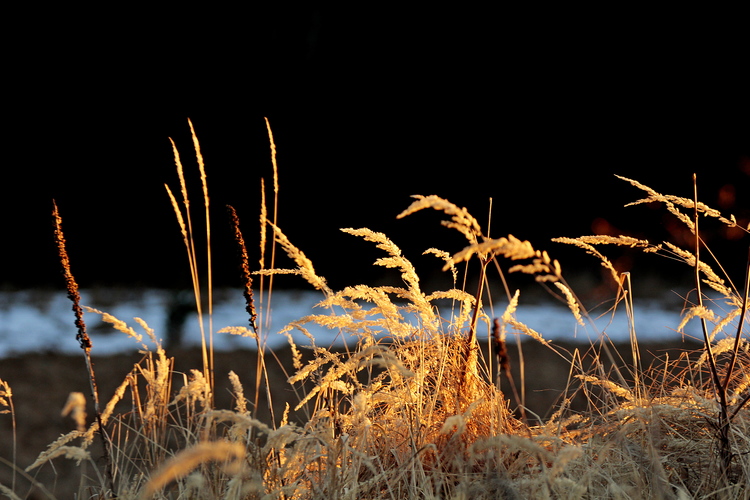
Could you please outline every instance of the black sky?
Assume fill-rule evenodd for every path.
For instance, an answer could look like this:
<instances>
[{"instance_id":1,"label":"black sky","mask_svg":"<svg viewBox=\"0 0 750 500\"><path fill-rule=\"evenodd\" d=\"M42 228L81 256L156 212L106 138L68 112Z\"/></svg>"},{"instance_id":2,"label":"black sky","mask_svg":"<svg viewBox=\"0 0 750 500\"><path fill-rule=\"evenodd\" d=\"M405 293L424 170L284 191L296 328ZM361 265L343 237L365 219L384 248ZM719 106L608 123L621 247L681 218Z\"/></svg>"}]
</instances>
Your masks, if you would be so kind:
<instances>
[{"instance_id":1,"label":"black sky","mask_svg":"<svg viewBox=\"0 0 750 500\"><path fill-rule=\"evenodd\" d=\"M439 194L485 220L489 197L493 198L493 235L513 234L555 252L549 237L589 234L597 217L635 235L659 238L666 232L660 214L643 207L620 208L641 193L614 178L614 173L635 178L662 192L690 196L692 172L697 172L705 202L717 204L722 187L734 185L736 196L726 210L747 218L750 162L747 77L747 42L727 14L716 21L682 13L603 12L585 19L575 12L468 11L392 11L277 7L243 10L172 12L109 12L90 22L68 11L20 18L18 33L7 52L5 114L2 271L0 285L20 287L57 284L59 279L49 216L53 197L60 207L75 273L84 286L105 283L186 286L188 275L180 237L163 185L178 186L168 138L173 137L182 152L188 175L195 177L187 119L191 117L203 146L214 213L217 280L233 281L231 243L224 243L223 208L228 202L238 209L248 241L255 242L261 176L271 183L270 155L263 117L268 117L275 133L280 171L280 225L327 277L342 284L373 278L369 265L379 255L370 245L338 232L338 227L365 226L387 233L413 257L432 245L456 252L462 243L425 213L395 221L412 194ZM193 203L199 205L199 190L192 186Z\"/></svg>"}]
</instances>

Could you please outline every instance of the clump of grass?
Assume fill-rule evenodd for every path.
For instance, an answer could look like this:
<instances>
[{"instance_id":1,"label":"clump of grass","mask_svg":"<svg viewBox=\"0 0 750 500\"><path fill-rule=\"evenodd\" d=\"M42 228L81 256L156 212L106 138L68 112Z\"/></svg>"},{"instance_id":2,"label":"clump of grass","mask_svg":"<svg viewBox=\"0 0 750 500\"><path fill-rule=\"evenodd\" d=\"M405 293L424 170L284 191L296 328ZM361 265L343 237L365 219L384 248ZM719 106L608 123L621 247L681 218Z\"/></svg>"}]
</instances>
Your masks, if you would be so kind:
<instances>
[{"instance_id":1,"label":"clump of grass","mask_svg":"<svg viewBox=\"0 0 750 500\"><path fill-rule=\"evenodd\" d=\"M713 218L730 227L748 231L738 225L734 216L725 217L718 211L698 201L696 179L694 200L659 193L637 181L620 177L649 195L629 205L653 202L660 202L693 233L695 243L692 252L667 242L656 244L628 237L588 236L576 238L558 238L553 241L577 245L597 257L620 286L620 297L631 295L626 307L632 319L632 292L623 287L630 275L620 274L595 245L622 245L641 248L646 252L663 254L682 261L693 269L697 302L689 307L678 328L682 330L689 320L696 318L701 321L704 349L689 362L687 371L677 370L679 364L664 362L662 382L648 388L642 381L659 376L657 371L644 372L639 365L637 342L631 321L631 336L633 363L628 373L635 384L632 389L605 377L578 375L585 383L597 385L620 400L601 416L589 438L599 440L612 435L619 451L624 445L631 457L638 457L652 476L648 486L655 496L668 497L672 493L662 485L668 484L676 491L686 491L694 495L715 495L728 498L740 497L746 486L748 469L743 450L747 448L748 415L745 407L750 397L746 394L745 373L749 360L743 329L747 314L748 282L750 275L750 254L748 258L744 288L738 289L719 276L708 263L700 260L700 250L705 245L698 234L699 214ZM705 307L702 282L718 293L728 310L722 318ZM717 338L733 324L735 331L723 339ZM706 321L715 324L710 333ZM691 217L684 209L694 211Z\"/></svg>"},{"instance_id":2,"label":"clump of grass","mask_svg":"<svg viewBox=\"0 0 750 500\"><path fill-rule=\"evenodd\" d=\"M261 255L271 245L271 265L252 271L236 212L230 207L250 325L219 330L253 338L258 351L255 384L249 396L235 371L229 377L235 403L232 409L215 408L211 325L202 345L203 366L179 375L154 332L142 319L134 319L149 341L127 323L95 309L87 308L133 340L144 356L124 378L93 422L87 423L79 394L71 396L69 407L76 419L76 429L54 441L27 470L63 457L81 463L80 496L129 499L203 498L352 498L745 498L750 468L748 460L748 345L743 336L748 291L728 285L701 260L697 212L728 225L737 222L696 201L663 195L634 181L627 180L649 194L645 201L659 201L696 233L693 251L626 237L587 236L554 240L579 246L600 260L618 287L614 308L624 304L631 326L629 360L612 348L605 334L571 353L556 347L515 317L521 293L508 291L508 306L497 316L485 303L489 281L508 272L528 274L560 296L578 325L591 327L590 313L566 281L560 264L546 252L511 235L494 239L467 210L437 196L420 196L397 217L406 217L428 208L448 216L442 224L463 234L468 245L451 253L429 248L453 276L453 289L425 293L417 269L391 238L367 228L347 228L342 231L374 245L384 253L374 264L401 274L402 286L352 286L334 291L301 249L287 238L275 218L278 194L274 144L269 125L274 169L274 214L269 219L264 200L261 210ZM604 245L624 245L680 258L704 279L695 283L699 298L701 282L719 292L729 311L719 318L698 300L681 325L694 318L715 323L711 331L705 326L703 351L648 367L641 365L629 275L620 273L597 247ZM297 405L263 422L258 413L259 393L265 392L270 407L276 384L267 374L263 324L256 313L252 274L270 279L279 274L297 274L322 294L318 310L278 331L289 339L295 371L287 381L300 397ZM528 414L519 393L514 391L515 409L499 384L501 374L516 391L509 369L508 335L521 335L547 346L569 362L571 380L549 419ZM169 191L188 254L199 316L202 310L201 289L188 201L179 153L174 149L185 210ZM66 253L60 250L81 343L88 360L91 349ZM343 350L318 345L308 328L311 323L330 328L347 340ZM102 472L91 447L96 432L108 437L109 466ZM481 278L474 294L456 286L460 263ZM209 207L202 153L191 125L203 188L206 221ZM0 380L0 408L12 409L10 388ZM294 264L288 268L275 266L276 244ZM571 401L580 395L587 401L586 411L573 411ZM298 345L290 334L294 329L305 335L307 345ZM11 498L18 497L15 483L0 490ZM446 301L453 304L447 316L437 307ZM722 340L720 332L736 327L734 336ZM482 346L482 331L487 331L488 346ZM682 209L695 210L692 219Z\"/></svg>"}]
</instances>

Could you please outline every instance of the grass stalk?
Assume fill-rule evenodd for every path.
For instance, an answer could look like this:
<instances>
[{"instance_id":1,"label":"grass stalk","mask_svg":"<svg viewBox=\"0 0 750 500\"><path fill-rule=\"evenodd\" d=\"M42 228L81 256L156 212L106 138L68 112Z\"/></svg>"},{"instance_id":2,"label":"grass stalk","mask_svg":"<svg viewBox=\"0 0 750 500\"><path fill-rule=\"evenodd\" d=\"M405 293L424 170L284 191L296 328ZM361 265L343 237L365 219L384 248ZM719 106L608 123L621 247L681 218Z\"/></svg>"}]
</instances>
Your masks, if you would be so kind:
<instances>
[{"instance_id":1,"label":"grass stalk","mask_svg":"<svg viewBox=\"0 0 750 500\"><path fill-rule=\"evenodd\" d=\"M204 377L209 383L211 401L214 397L213 390L215 385L214 374L214 365L212 311L213 307L212 284L212 269L210 240L211 236L210 223L209 201L204 162L199 143L191 122L188 119L200 175L204 201L207 245L207 302L209 327L207 336L204 321L202 291L197 253L191 215L189 198L181 159L174 141L170 139L179 180L183 203L185 210L184 217L169 186L165 184L171 203L180 227L188 258L198 321L201 337L201 346Z\"/></svg>"},{"instance_id":2,"label":"grass stalk","mask_svg":"<svg viewBox=\"0 0 750 500\"><path fill-rule=\"evenodd\" d=\"M711 378L720 409L716 426L719 445L720 468L724 481L728 481L728 475L731 467L732 453L729 439L731 423L727 398L727 390L728 382L731 377L731 372L726 373L726 385L721 382L714 353L705 318L701 316L700 321L704 342L704 348L707 356ZM700 258L701 240L699 230L699 208L697 190L697 176L693 173L694 215L693 223L694 239L694 255L695 259L694 274L698 307L704 307L701 285L700 272Z\"/></svg>"},{"instance_id":3,"label":"grass stalk","mask_svg":"<svg viewBox=\"0 0 750 500\"><path fill-rule=\"evenodd\" d=\"M273 192L274 192L272 222L275 227L278 227L279 180L277 160L277 150L269 120L265 117L265 122L269 140L269 145L271 153L271 159L273 171ZM265 317L270 325L272 295L274 275L272 273L268 279L268 292L266 295L266 310ZM275 267L276 255L276 238L271 238L271 247L269 268L273 269ZM265 199L265 191L263 191L262 218L262 223L261 232L265 234L267 221ZM261 238L262 243L266 238ZM262 248L263 253L266 248Z\"/></svg>"},{"instance_id":4,"label":"grass stalk","mask_svg":"<svg viewBox=\"0 0 750 500\"><path fill-rule=\"evenodd\" d=\"M621 280L618 289L618 295L621 291L625 303L626 313L628 320L629 343L631 348L632 368L633 386L636 392L636 396L640 402L645 396L645 391L643 387L641 378L643 371L640 351L635 324L635 309L633 301L633 290L630 272L621 273Z\"/></svg>"},{"instance_id":5,"label":"grass stalk","mask_svg":"<svg viewBox=\"0 0 750 500\"><path fill-rule=\"evenodd\" d=\"M185 208L184 216L173 193L166 183L165 186L181 231L187 255L196 306L196 310L201 337L201 349L203 361L204 377L210 381L210 365L203 316L203 311L199 273L192 226L192 219L190 209L190 202L185 181L183 168L179 152L174 141L170 138L181 190L183 204Z\"/></svg>"},{"instance_id":6,"label":"grass stalk","mask_svg":"<svg viewBox=\"0 0 750 500\"><path fill-rule=\"evenodd\" d=\"M730 361L727 371L727 376L724 381L723 389L726 393L730 380L730 375L734 372L741 343L742 331L745 319L748 309L748 297L750 290L750 247L749 247L746 267L745 272L744 284L741 301L742 301L741 310Z\"/></svg>"},{"instance_id":7,"label":"grass stalk","mask_svg":"<svg viewBox=\"0 0 750 500\"><path fill-rule=\"evenodd\" d=\"M200 145L191 120L188 120L199 170L203 195L205 214L206 240L207 305L208 309L209 335L209 361L210 383L213 388L215 384L214 350L213 305L213 276L210 214L210 200L208 192L206 171Z\"/></svg>"}]
</instances>

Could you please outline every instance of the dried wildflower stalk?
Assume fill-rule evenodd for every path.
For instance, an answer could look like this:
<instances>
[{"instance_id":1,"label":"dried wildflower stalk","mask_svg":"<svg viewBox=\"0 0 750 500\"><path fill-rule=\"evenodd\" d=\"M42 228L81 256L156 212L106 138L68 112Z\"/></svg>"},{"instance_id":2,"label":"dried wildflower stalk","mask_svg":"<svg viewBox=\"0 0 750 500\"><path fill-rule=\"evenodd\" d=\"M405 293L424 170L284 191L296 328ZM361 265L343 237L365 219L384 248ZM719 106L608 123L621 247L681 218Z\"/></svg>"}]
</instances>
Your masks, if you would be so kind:
<instances>
[{"instance_id":1,"label":"dried wildflower stalk","mask_svg":"<svg viewBox=\"0 0 750 500\"><path fill-rule=\"evenodd\" d=\"M227 209L233 229L235 241L237 244L238 255L240 260L239 267L242 279L243 291L243 295L245 299L246 307L249 317L250 326L257 336L258 332L256 323L257 317L252 287L253 283L252 277L249 266L249 260L245 242L240 227L240 222L235 209L231 206L227 204Z\"/></svg>"},{"instance_id":2,"label":"dried wildflower stalk","mask_svg":"<svg viewBox=\"0 0 750 500\"><path fill-rule=\"evenodd\" d=\"M253 295L252 286L253 282L249 266L249 261L244 239L239 226L240 222L235 209L231 206L227 204L227 208L234 232L234 239L237 244L240 263L239 264L243 285L243 294L246 304L246 310L249 315L249 322L254 334L258 356L257 357L256 368L254 408L258 409L261 380L265 380L265 384L269 410L272 418L275 422L275 417L270 389L270 384L266 368L265 359L265 345L262 341L256 323L257 315Z\"/></svg>"},{"instance_id":3,"label":"dried wildflower stalk","mask_svg":"<svg viewBox=\"0 0 750 500\"><path fill-rule=\"evenodd\" d=\"M68 292L68 296L73 303L72 309L75 315L75 324L78 330L76 337L84 353L96 416L98 422L103 445L108 480L112 488L114 483L111 459L111 442L101 422L101 413L97 386L94 369L90 354L92 343L86 331L86 325L83 318L83 310L80 304L80 295L78 291L78 285L70 269L70 260L66 248L66 243L62 229L62 220L57 206L53 199L53 218L55 226L54 232L64 276Z\"/></svg>"}]
</instances>

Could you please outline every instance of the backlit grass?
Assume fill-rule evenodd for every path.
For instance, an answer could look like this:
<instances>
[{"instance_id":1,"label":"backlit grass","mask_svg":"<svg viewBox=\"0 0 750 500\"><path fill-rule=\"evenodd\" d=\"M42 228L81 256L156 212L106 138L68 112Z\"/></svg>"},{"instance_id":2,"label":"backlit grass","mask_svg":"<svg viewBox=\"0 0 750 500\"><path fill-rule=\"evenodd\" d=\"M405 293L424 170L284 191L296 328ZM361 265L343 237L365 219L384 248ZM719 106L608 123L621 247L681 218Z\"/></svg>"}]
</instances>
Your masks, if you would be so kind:
<instances>
[{"instance_id":1,"label":"backlit grass","mask_svg":"<svg viewBox=\"0 0 750 500\"><path fill-rule=\"evenodd\" d=\"M422 210L436 210L445 215L443 224L466 237L465 248L424 249L442 261L455 286L436 293L423 291L418 271L397 245L384 234L358 227L342 231L374 244L383 254L374 264L400 272L402 286L357 285L334 291L304 253L305 242L290 242L263 201L260 240L263 258L255 270L248 260L239 215L231 207L248 315L247 326L222 326L216 333L211 321L211 253L200 263L194 248L195 230L180 154L175 150L182 201L168 188L190 263L202 337L202 364L187 373L176 371L157 334L143 320L133 319L135 326L93 308L86 308L132 339L143 355L112 394L99 394L91 359L96 357L95 341L88 339L59 215L55 208L59 248L71 300L73 300L78 337L71 328L71 342L78 339L92 387L80 389L93 395L94 415L86 415L86 397L74 392L63 411L72 416L74 430L52 442L33 463L16 463L15 453L3 461L11 481L0 486L7 498L69 498L73 492L56 492L55 484L40 484L33 476L39 468L73 460L77 465L77 498L163 499L750 498L750 381L745 322L747 321L747 283L737 288L704 260L698 224L705 218L748 232L732 218L692 199L663 195L633 180L623 179L647 194L635 203L660 203L695 234L695 247L680 248L668 242L657 244L624 236L559 237L556 241L576 245L595 258L591 265L604 265L616 286L615 307L634 314L629 274L620 273L600 248L622 245L684 261L686 273L695 273L694 303L687 303L682 325L694 320L704 324L704 349L648 366L641 365L637 331L631 326L629 352L616 352L604 333L589 345L567 352L544 340L544 332L536 332L514 315L524 297L509 289L509 307L494 316L485 305L492 282L504 282L507 273L528 273L569 306L573 318L581 325L589 324L588 311L565 278L564 267L545 250L512 236L489 238L481 224L465 209L437 196L417 196L398 217L419 217ZM513 391L513 401L524 401L518 381L509 380L507 337L520 335L543 344L567 361L571 371L564 396L551 408L549 419L531 414L522 405L512 404L502 388ZM299 319L277 332L265 331L264 320L272 299L272 277L293 273L321 294L318 313ZM247 386L234 370L229 375L233 406L217 408L213 334L232 334L247 337L248 346L257 348L254 383ZM286 335L293 355L293 371L282 385L289 391L296 391L298 404L274 411L273 399L281 383L268 375L275 353L265 349L266 335ZM306 328L310 323L337 330L347 341L345 350L319 345ZM0 418L14 419L14 406L26 395L14 395L8 384L0 380ZM194 131L193 138L202 182L204 222L210 220L204 161ZM705 289L719 296L721 316L704 303ZM585 411L575 411L570 403L576 396L586 398ZM290 332L296 329L308 339L302 346L295 342ZM478 283L475 291L462 284L467 277ZM210 226L202 224L210 243Z\"/></svg>"}]
</instances>

